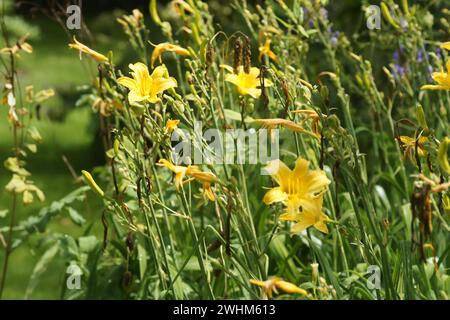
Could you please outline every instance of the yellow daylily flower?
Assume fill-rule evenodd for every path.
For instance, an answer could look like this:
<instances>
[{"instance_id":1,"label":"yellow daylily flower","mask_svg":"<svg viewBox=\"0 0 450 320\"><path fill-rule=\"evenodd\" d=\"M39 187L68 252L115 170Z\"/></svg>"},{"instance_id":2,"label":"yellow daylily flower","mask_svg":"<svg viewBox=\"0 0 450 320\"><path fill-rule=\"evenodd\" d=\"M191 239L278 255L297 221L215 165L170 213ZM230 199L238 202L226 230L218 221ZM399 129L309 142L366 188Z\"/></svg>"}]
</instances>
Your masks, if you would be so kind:
<instances>
[{"instance_id":1,"label":"yellow daylily flower","mask_svg":"<svg viewBox=\"0 0 450 320\"><path fill-rule=\"evenodd\" d=\"M409 157L414 163L414 159L416 140L414 137L404 136L400 136L399 139L400 145L404 153L404 158ZM419 157L424 157L428 154L424 146L427 141L428 141L427 137L421 136L418 141L417 144L417 150Z\"/></svg>"},{"instance_id":2,"label":"yellow daylily flower","mask_svg":"<svg viewBox=\"0 0 450 320\"><path fill-rule=\"evenodd\" d=\"M324 170L308 170L309 161L298 157L294 170L289 169L283 162L279 160L269 161L266 167L267 172L271 175L273 179L279 186L271 189L265 195L263 200L266 205L270 205L279 202L283 203L287 208L286 213L290 215L295 215L300 212L314 212L315 215L319 215L321 211L321 202L319 207L317 200L325 191L330 181L326 176Z\"/></svg>"},{"instance_id":3,"label":"yellow daylily flower","mask_svg":"<svg viewBox=\"0 0 450 320\"><path fill-rule=\"evenodd\" d=\"M96 60L100 62L108 62L108 58L102 54L98 53L98 52L93 50L80 42L76 40L75 36L73 39L74 43L70 43L69 46L70 48L75 49L80 51L80 60L81 58L81 53L84 53L92 57Z\"/></svg>"},{"instance_id":4,"label":"yellow daylily flower","mask_svg":"<svg viewBox=\"0 0 450 320\"><path fill-rule=\"evenodd\" d=\"M181 120L176 120L168 119L165 126L165 132L170 133L176 129L180 121Z\"/></svg>"},{"instance_id":5,"label":"yellow daylily flower","mask_svg":"<svg viewBox=\"0 0 450 320\"><path fill-rule=\"evenodd\" d=\"M175 174L175 185L177 189L177 190L182 186L184 177L186 176L186 173L188 168L183 166L179 166L172 164L172 163L165 159L160 159L157 165L164 166L168 168L170 170Z\"/></svg>"},{"instance_id":6,"label":"yellow daylily flower","mask_svg":"<svg viewBox=\"0 0 450 320\"><path fill-rule=\"evenodd\" d=\"M164 64L155 68L151 75L149 74L148 67L144 64L138 61L137 63L128 65L132 72L131 71L132 78L128 77L121 77L117 80L119 84L123 85L129 89L128 99L130 103L141 102L157 103L162 100L157 96L161 93L171 88L177 87L177 82L174 77L169 77L167 69Z\"/></svg>"},{"instance_id":7,"label":"yellow daylily flower","mask_svg":"<svg viewBox=\"0 0 450 320\"><path fill-rule=\"evenodd\" d=\"M447 73L443 71L439 72L434 72L432 75L432 79L439 84L433 85L425 85L421 87L421 90L450 90L450 60L448 60L446 64Z\"/></svg>"},{"instance_id":8,"label":"yellow daylily flower","mask_svg":"<svg viewBox=\"0 0 450 320\"><path fill-rule=\"evenodd\" d=\"M204 194L209 200L214 201L215 197L214 193L211 187L211 183L216 182L217 178L213 173L201 171L197 166L192 166L190 165L186 167L172 164L171 162L165 159L160 159L157 165L164 166L170 170L175 173L175 184L178 190L183 184L192 180L196 180L202 184ZM185 181L183 180L186 175L192 178Z\"/></svg>"},{"instance_id":9,"label":"yellow daylily flower","mask_svg":"<svg viewBox=\"0 0 450 320\"><path fill-rule=\"evenodd\" d=\"M263 56L267 55L267 56L275 62L278 62L278 58L276 54L271 50L270 45L271 41L268 37L265 41L265 43L263 46L259 47L259 60L261 60Z\"/></svg>"},{"instance_id":10,"label":"yellow daylily flower","mask_svg":"<svg viewBox=\"0 0 450 320\"><path fill-rule=\"evenodd\" d=\"M179 46L167 42L156 45L152 53L151 59L151 63L152 69L157 58L158 60L159 58L159 62L162 63L161 56L164 52L174 52L178 54L186 56L190 56L190 52L186 49L180 46Z\"/></svg>"},{"instance_id":11,"label":"yellow daylily flower","mask_svg":"<svg viewBox=\"0 0 450 320\"><path fill-rule=\"evenodd\" d=\"M450 51L450 42L443 42L445 43L441 43L440 48Z\"/></svg>"},{"instance_id":12,"label":"yellow daylily flower","mask_svg":"<svg viewBox=\"0 0 450 320\"><path fill-rule=\"evenodd\" d=\"M264 292L269 299L272 297L273 292L277 293L277 289L280 289L285 292L290 294L295 293L307 296L308 294L306 290L302 289L297 286L278 277L275 277L265 281L254 279L250 279L250 283L258 286L262 287Z\"/></svg>"},{"instance_id":13,"label":"yellow daylily flower","mask_svg":"<svg viewBox=\"0 0 450 320\"><path fill-rule=\"evenodd\" d=\"M261 89L259 89L260 85L261 85L259 75L260 77L260 70L252 66L249 73L245 73L243 65L238 67L238 72L234 73L233 67L226 65L221 65L221 67L225 69L230 72L230 73L225 76L225 81L229 82L235 85L240 95L247 95L247 94L256 99L261 95ZM273 85L272 81L265 79L264 85L267 87Z\"/></svg>"},{"instance_id":14,"label":"yellow daylily flower","mask_svg":"<svg viewBox=\"0 0 450 320\"><path fill-rule=\"evenodd\" d=\"M324 233L328 233L328 229L325 223L332 221L322 212L323 198L323 194L317 198L310 201L307 206L303 207L301 212L293 213L285 213L280 215L279 219L286 221L292 221L296 222L291 228L291 233L299 233L305 230L310 227L313 227L320 231Z\"/></svg>"}]
</instances>

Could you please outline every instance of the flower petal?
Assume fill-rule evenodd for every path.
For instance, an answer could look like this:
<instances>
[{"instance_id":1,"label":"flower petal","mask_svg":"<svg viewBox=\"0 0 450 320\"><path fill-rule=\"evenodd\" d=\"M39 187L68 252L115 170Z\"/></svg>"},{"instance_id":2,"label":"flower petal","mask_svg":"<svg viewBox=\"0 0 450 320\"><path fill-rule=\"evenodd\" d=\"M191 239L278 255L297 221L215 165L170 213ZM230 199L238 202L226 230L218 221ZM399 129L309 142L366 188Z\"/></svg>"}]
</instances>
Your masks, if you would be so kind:
<instances>
[{"instance_id":1,"label":"flower petal","mask_svg":"<svg viewBox=\"0 0 450 320\"><path fill-rule=\"evenodd\" d=\"M291 169L288 168L281 160L277 159L277 160L268 161L266 166L265 167L266 172L281 186L283 185L283 182L286 183L290 180L290 177L292 173Z\"/></svg>"},{"instance_id":2,"label":"flower petal","mask_svg":"<svg viewBox=\"0 0 450 320\"><path fill-rule=\"evenodd\" d=\"M283 202L287 200L288 196L285 192L282 191L281 187L275 187L267 192L264 196L263 201L266 205L270 205L276 202Z\"/></svg>"}]
</instances>

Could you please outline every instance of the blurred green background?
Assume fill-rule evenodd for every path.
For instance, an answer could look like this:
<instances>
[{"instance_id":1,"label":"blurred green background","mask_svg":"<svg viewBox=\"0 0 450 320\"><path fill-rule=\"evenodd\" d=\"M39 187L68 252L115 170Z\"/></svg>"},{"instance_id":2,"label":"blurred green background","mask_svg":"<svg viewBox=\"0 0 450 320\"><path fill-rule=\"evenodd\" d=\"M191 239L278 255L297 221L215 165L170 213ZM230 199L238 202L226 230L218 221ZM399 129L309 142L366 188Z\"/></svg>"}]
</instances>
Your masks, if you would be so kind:
<instances>
[{"instance_id":1,"label":"blurred green background","mask_svg":"<svg viewBox=\"0 0 450 320\"><path fill-rule=\"evenodd\" d=\"M43 139L36 154L29 154L27 161L27 169L32 172L32 180L45 192L46 200L44 204L38 203L25 207L21 204L18 209L18 220L37 213L41 207L61 198L75 189L77 185L62 157L66 157L77 173L82 169L90 169L94 166L102 163L103 159L98 156L101 149L96 122L96 117L89 108L75 106L76 100L83 92L81 86L92 82L92 71L86 58L80 61L77 52L68 48L70 38L58 24L42 14L32 17L12 15L13 21L7 27L15 27L18 33L24 29L31 34L29 42L35 50L32 54L22 53L18 63L20 84L22 88L32 84L36 91L53 87L56 93L54 97L44 102L41 109L41 120L34 118L31 123L39 129ZM10 266L4 294L5 299L23 299L30 275L41 254L38 243L41 235L35 235L29 243L23 245L11 255ZM95 37L96 49L106 53L110 49L120 52L120 43L124 44L125 37L114 17L122 12L107 11L86 19L86 23ZM59 299L61 285L64 280L65 268L61 259L56 259L45 273L31 298L36 299ZM12 132L7 119L8 108L2 105L0 109L0 163L12 154ZM50 226L50 230L76 236L82 233L84 229L73 224L65 211L54 220ZM0 169L0 211L10 207L11 196L2 189L12 176L1 165ZM100 213L92 206L78 211L90 222L94 222L101 233ZM0 218L0 226L6 226L9 218ZM3 261L3 249L0 255L0 261ZM28 29L26 24L30 24L33 29Z\"/></svg>"}]
</instances>

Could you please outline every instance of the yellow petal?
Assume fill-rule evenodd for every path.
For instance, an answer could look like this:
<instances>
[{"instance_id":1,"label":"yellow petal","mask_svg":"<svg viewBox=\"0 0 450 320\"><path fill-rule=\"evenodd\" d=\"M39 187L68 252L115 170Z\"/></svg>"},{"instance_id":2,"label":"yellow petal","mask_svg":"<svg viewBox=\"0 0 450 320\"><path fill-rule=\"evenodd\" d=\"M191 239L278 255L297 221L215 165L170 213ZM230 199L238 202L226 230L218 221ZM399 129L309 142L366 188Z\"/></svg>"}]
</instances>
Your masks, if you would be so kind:
<instances>
[{"instance_id":1,"label":"yellow petal","mask_svg":"<svg viewBox=\"0 0 450 320\"><path fill-rule=\"evenodd\" d=\"M131 78L123 76L118 79L117 80L118 83L126 87L130 90L138 90L138 88L137 84L135 80Z\"/></svg>"},{"instance_id":2,"label":"yellow petal","mask_svg":"<svg viewBox=\"0 0 450 320\"><path fill-rule=\"evenodd\" d=\"M261 93L261 89L255 88L243 88L238 86L238 90L241 95L247 95L247 94L251 96L252 98L256 99L260 97Z\"/></svg>"},{"instance_id":3,"label":"yellow petal","mask_svg":"<svg viewBox=\"0 0 450 320\"><path fill-rule=\"evenodd\" d=\"M173 88L177 87L177 82L174 77L169 77L171 78L154 80L152 86L152 93L157 94L161 93L171 88Z\"/></svg>"},{"instance_id":4,"label":"yellow petal","mask_svg":"<svg viewBox=\"0 0 450 320\"><path fill-rule=\"evenodd\" d=\"M210 183L205 182L204 184L203 182L203 189L204 193L209 200L211 201L215 201L215 196L213 191L212 191Z\"/></svg>"},{"instance_id":5,"label":"yellow petal","mask_svg":"<svg viewBox=\"0 0 450 320\"><path fill-rule=\"evenodd\" d=\"M276 287L277 287L287 293L295 293L303 295L307 295L307 291L306 291L291 283L286 281L281 280L275 282Z\"/></svg>"},{"instance_id":6,"label":"yellow petal","mask_svg":"<svg viewBox=\"0 0 450 320\"><path fill-rule=\"evenodd\" d=\"M156 46L152 53L151 59L151 63L152 67L154 66L154 62L165 52L174 52L178 54L186 56L190 56L190 52L186 49L177 45L174 45L166 42L156 45Z\"/></svg>"},{"instance_id":7,"label":"yellow petal","mask_svg":"<svg viewBox=\"0 0 450 320\"><path fill-rule=\"evenodd\" d=\"M265 169L277 183L281 186L283 185L283 182L288 183L290 179L292 172L281 160L277 159L278 160L273 160L268 162L265 168Z\"/></svg>"},{"instance_id":8,"label":"yellow petal","mask_svg":"<svg viewBox=\"0 0 450 320\"><path fill-rule=\"evenodd\" d=\"M296 161L295 166L293 172L296 177L300 179L301 179L306 176L308 172L309 163L310 162L302 158L298 158Z\"/></svg>"},{"instance_id":9,"label":"yellow petal","mask_svg":"<svg viewBox=\"0 0 450 320\"><path fill-rule=\"evenodd\" d=\"M170 133L170 132L174 131L177 127L180 121L181 120L176 120L168 119L165 126L165 131Z\"/></svg>"},{"instance_id":10,"label":"yellow petal","mask_svg":"<svg viewBox=\"0 0 450 320\"><path fill-rule=\"evenodd\" d=\"M73 39L74 43L69 44L69 47L80 51L92 57L96 60L100 62L107 62L108 60L109 59L105 56L95 51L83 44L76 40L75 36Z\"/></svg>"},{"instance_id":11,"label":"yellow petal","mask_svg":"<svg viewBox=\"0 0 450 320\"><path fill-rule=\"evenodd\" d=\"M238 78L239 77L235 74L227 74L224 78L224 80L233 84L237 85L239 83Z\"/></svg>"},{"instance_id":12,"label":"yellow petal","mask_svg":"<svg viewBox=\"0 0 450 320\"><path fill-rule=\"evenodd\" d=\"M444 42L446 43L442 43L440 46L440 48L445 49L450 51L450 42Z\"/></svg>"},{"instance_id":13,"label":"yellow petal","mask_svg":"<svg viewBox=\"0 0 450 320\"><path fill-rule=\"evenodd\" d=\"M232 73L234 72L233 67L229 66L230 65L221 64L219 67L224 69L231 73Z\"/></svg>"},{"instance_id":14,"label":"yellow petal","mask_svg":"<svg viewBox=\"0 0 450 320\"><path fill-rule=\"evenodd\" d=\"M287 200L288 196L286 193L281 190L281 187L275 187L268 191L264 196L263 201L266 205L270 205L276 202L283 202Z\"/></svg>"},{"instance_id":15,"label":"yellow petal","mask_svg":"<svg viewBox=\"0 0 450 320\"><path fill-rule=\"evenodd\" d=\"M252 279L248 280L250 281L250 283L255 285L263 287L265 286L265 282L260 280Z\"/></svg>"},{"instance_id":16,"label":"yellow petal","mask_svg":"<svg viewBox=\"0 0 450 320\"><path fill-rule=\"evenodd\" d=\"M328 233L328 229L327 226L324 221L320 221L315 224L314 225L315 228L320 231L326 234Z\"/></svg>"},{"instance_id":17,"label":"yellow petal","mask_svg":"<svg viewBox=\"0 0 450 320\"><path fill-rule=\"evenodd\" d=\"M279 220L284 221L297 221L299 217L299 213L297 212L285 212L279 216Z\"/></svg>"},{"instance_id":18,"label":"yellow petal","mask_svg":"<svg viewBox=\"0 0 450 320\"><path fill-rule=\"evenodd\" d=\"M450 88L442 85L424 85L419 89L424 90L450 90Z\"/></svg>"},{"instance_id":19,"label":"yellow petal","mask_svg":"<svg viewBox=\"0 0 450 320\"><path fill-rule=\"evenodd\" d=\"M132 74L137 83L142 89L143 92L147 92L149 91L150 81L150 77L148 69L148 67L144 64L140 62L138 62L134 64L129 64L129 68L133 71Z\"/></svg>"},{"instance_id":20,"label":"yellow petal","mask_svg":"<svg viewBox=\"0 0 450 320\"><path fill-rule=\"evenodd\" d=\"M291 233L299 233L314 225L316 223L316 219L315 215L309 212L305 212L300 214L299 214L298 218L297 223L292 226L291 229Z\"/></svg>"}]
</instances>

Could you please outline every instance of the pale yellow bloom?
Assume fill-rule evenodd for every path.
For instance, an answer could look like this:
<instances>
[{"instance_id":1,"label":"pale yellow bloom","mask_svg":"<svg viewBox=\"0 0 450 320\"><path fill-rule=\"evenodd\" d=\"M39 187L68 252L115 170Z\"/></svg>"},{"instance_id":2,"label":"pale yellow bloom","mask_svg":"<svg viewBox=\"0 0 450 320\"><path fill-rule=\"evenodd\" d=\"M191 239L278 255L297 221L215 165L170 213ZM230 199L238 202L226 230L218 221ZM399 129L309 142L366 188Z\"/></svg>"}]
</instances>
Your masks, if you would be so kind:
<instances>
[{"instance_id":1,"label":"pale yellow bloom","mask_svg":"<svg viewBox=\"0 0 450 320\"><path fill-rule=\"evenodd\" d=\"M130 64L129 67L132 71L131 73L132 77L120 77L117 82L130 90L128 96L129 103L142 102L156 103L162 100L158 96L158 95L171 88L177 87L177 82L174 77L169 77L167 69L164 64L155 68L150 76L147 66L140 62L134 64Z\"/></svg>"},{"instance_id":2,"label":"pale yellow bloom","mask_svg":"<svg viewBox=\"0 0 450 320\"><path fill-rule=\"evenodd\" d=\"M277 289L280 289L285 292L290 294L295 293L307 296L308 294L306 290L302 289L297 286L278 277L275 277L268 280L264 281L253 279L249 280L251 284L256 285L262 287L264 292L269 299L273 296L273 292L277 293Z\"/></svg>"},{"instance_id":3,"label":"pale yellow bloom","mask_svg":"<svg viewBox=\"0 0 450 320\"><path fill-rule=\"evenodd\" d=\"M165 52L174 52L178 54L186 56L190 56L190 52L186 49L177 45L171 44L167 42L156 45L152 53L151 59L151 63L152 67L152 69L157 58L161 64L161 55Z\"/></svg>"},{"instance_id":4,"label":"pale yellow bloom","mask_svg":"<svg viewBox=\"0 0 450 320\"><path fill-rule=\"evenodd\" d=\"M278 58L276 54L271 50L270 45L271 41L268 37L265 41L265 43L263 46L259 47L259 53L260 51L259 58L261 61L262 57L266 55L271 59L276 62L278 62Z\"/></svg>"},{"instance_id":5,"label":"pale yellow bloom","mask_svg":"<svg viewBox=\"0 0 450 320\"><path fill-rule=\"evenodd\" d=\"M174 173L175 173L175 184L178 190L183 184L183 183L188 182L194 179L203 184L202 185L204 194L209 200L214 201L215 197L214 193L211 187L211 183L216 182L217 178L213 173L209 172L202 171L196 166L180 166L172 164L171 162L165 159L159 159L158 165L166 167ZM191 179L184 181L182 180L187 176L191 177Z\"/></svg>"},{"instance_id":6,"label":"pale yellow bloom","mask_svg":"<svg viewBox=\"0 0 450 320\"><path fill-rule=\"evenodd\" d=\"M298 114L299 114L305 118L302 120L302 124L304 120L311 120L311 124L310 125L312 130L317 137L320 137L320 132L319 125L321 118L326 118L327 116L322 114L321 117L317 113L317 112L313 110L309 110L304 109L300 110L295 110L291 112Z\"/></svg>"},{"instance_id":7,"label":"pale yellow bloom","mask_svg":"<svg viewBox=\"0 0 450 320\"><path fill-rule=\"evenodd\" d=\"M122 26L127 34L132 35L132 33L134 33L139 32L139 31L143 26L143 22L144 16L142 12L138 9L133 9L131 15L124 15L121 17L117 18L117 22L122 25Z\"/></svg>"},{"instance_id":8,"label":"pale yellow bloom","mask_svg":"<svg viewBox=\"0 0 450 320\"><path fill-rule=\"evenodd\" d=\"M321 215L322 202L320 199L327 187L330 181L326 176L324 170L308 170L309 161L298 157L294 170L289 169L283 162L279 160L269 161L266 167L267 171L279 186L273 188L266 193L263 200L266 205L270 205L279 202L283 203L287 208L286 213L283 217L284 219L291 218L296 222L298 219L297 213L306 213L313 214L317 217Z\"/></svg>"},{"instance_id":9,"label":"pale yellow bloom","mask_svg":"<svg viewBox=\"0 0 450 320\"><path fill-rule=\"evenodd\" d=\"M277 28L267 25L269 26L265 26L260 29L259 32L258 36L259 42L262 42L263 39L269 37L273 34L279 35L281 32Z\"/></svg>"},{"instance_id":10,"label":"pale yellow bloom","mask_svg":"<svg viewBox=\"0 0 450 320\"><path fill-rule=\"evenodd\" d=\"M281 126L295 132L304 133L310 134L316 138L320 137L316 134L309 131L308 131L298 124L290 120L281 118L274 118L272 119L256 119L253 121L259 124L260 124L265 128L266 128L270 131L274 129L278 126Z\"/></svg>"},{"instance_id":11,"label":"pale yellow bloom","mask_svg":"<svg viewBox=\"0 0 450 320\"><path fill-rule=\"evenodd\" d=\"M74 43L70 43L69 46L70 48L75 49L80 51L80 59L81 57L81 53L84 53L92 57L96 60L100 62L107 62L108 58L102 54L98 53L98 52L93 50L85 45L76 40L75 36L73 39Z\"/></svg>"},{"instance_id":12,"label":"pale yellow bloom","mask_svg":"<svg viewBox=\"0 0 450 320\"><path fill-rule=\"evenodd\" d=\"M167 121L165 127L165 132L170 133L176 129L180 121L178 120L174 120L170 119L168 120Z\"/></svg>"},{"instance_id":13,"label":"pale yellow bloom","mask_svg":"<svg viewBox=\"0 0 450 320\"><path fill-rule=\"evenodd\" d=\"M7 47L0 49L0 53L12 54L15 55L21 50L27 53L31 53L33 52L33 48L30 44L26 42L27 37L28 39L29 34L26 34L19 39L13 47Z\"/></svg>"},{"instance_id":14,"label":"pale yellow bloom","mask_svg":"<svg viewBox=\"0 0 450 320\"><path fill-rule=\"evenodd\" d=\"M230 72L230 73L225 76L225 81L229 82L235 85L240 95L249 95L254 98L258 98L261 94L261 89L259 89L261 84L260 77L260 70L255 67L251 67L249 73L245 73L243 65L238 67L238 72L234 73L233 67L226 65L221 65L221 67L225 69ZM271 81L265 78L264 84L266 87L274 85Z\"/></svg>"},{"instance_id":15,"label":"pale yellow bloom","mask_svg":"<svg viewBox=\"0 0 450 320\"><path fill-rule=\"evenodd\" d=\"M447 73L443 71L439 72L434 72L432 75L432 79L438 84L434 85L425 85L421 87L421 90L450 90L450 60L448 60L446 64Z\"/></svg>"}]
</instances>

